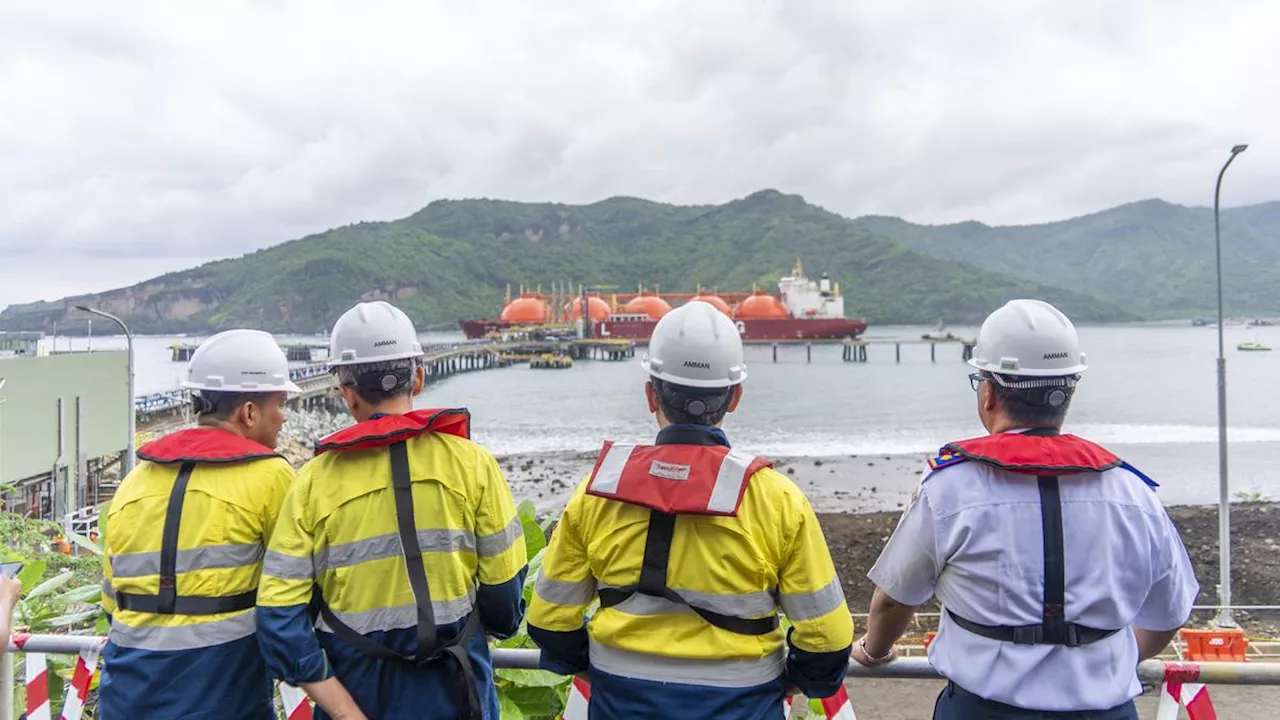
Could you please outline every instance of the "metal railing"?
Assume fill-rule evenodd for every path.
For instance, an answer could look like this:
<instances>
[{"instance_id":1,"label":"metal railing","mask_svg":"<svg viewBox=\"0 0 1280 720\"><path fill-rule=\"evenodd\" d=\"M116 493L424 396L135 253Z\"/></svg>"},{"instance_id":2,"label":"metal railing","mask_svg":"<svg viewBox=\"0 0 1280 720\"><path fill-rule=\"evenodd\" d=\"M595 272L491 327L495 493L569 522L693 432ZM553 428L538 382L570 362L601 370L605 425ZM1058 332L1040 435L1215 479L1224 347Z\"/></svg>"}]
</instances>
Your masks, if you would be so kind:
<instances>
[{"instance_id":1,"label":"metal railing","mask_svg":"<svg viewBox=\"0 0 1280 720\"><path fill-rule=\"evenodd\" d=\"M1236 685L1280 685L1280 663L1264 662L1235 663L1231 662L1217 662L1203 663L1148 660L1138 664L1137 675L1144 687L1157 687L1166 682ZM10 639L7 652L0 659L0 720L13 720L14 652L35 652L51 654L78 654L84 651L100 650L106 642L106 637L74 635L17 635ZM855 663L850 663L849 678L924 679L936 680L942 678L925 658L903 657L871 669ZM494 667L510 669L537 669L540 655L539 650L491 648Z\"/></svg>"}]
</instances>

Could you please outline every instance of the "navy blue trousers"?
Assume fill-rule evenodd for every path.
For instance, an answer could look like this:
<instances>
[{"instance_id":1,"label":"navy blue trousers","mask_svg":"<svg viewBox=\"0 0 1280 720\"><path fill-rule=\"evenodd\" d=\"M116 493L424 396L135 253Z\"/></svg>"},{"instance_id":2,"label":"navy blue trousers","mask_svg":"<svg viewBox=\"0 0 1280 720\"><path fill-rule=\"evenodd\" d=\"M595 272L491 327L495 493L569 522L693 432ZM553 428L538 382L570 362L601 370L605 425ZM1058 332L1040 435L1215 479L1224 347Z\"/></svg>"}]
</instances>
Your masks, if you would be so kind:
<instances>
[{"instance_id":1,"label":"navy blue trousers","mask_svg":"<svg viewBox=\"0 0 1280 720\"><path fill-rule=\"evenodd\" d=\"M1069 712L1058 712L1027 710L984 699L949 682L938 697L933 716L934 720L1139 720L1133 701L1105 710Z\"/></svg>"}]
</instances>

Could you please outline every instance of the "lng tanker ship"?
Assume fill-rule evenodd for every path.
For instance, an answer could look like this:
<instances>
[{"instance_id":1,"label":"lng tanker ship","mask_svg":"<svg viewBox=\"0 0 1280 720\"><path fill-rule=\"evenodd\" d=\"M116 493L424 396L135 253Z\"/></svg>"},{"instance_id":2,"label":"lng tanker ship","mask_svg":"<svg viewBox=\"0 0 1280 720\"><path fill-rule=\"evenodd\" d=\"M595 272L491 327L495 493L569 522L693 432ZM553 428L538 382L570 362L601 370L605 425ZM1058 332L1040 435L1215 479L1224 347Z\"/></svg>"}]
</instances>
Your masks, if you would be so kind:
<instances>
[{"instance_id":1,"label":"lng tanker ship","mask_svg":"<svg viewBox=\"0 0 1280 720\"><path fill-rule=\"evenodd\" d=\"M695 293L649 293L641 289L635 293L611 293L607 299L599 294L554 294L547 296L533 292L523 292L514 299L509 298L498 319L461 320L460 326L468 338L482 338L489 334L524 327L578 322L582 315L582 304L585 296L592 336L635 340L638 344L647 342L657 321L676 304L694 301L708 302L732 318L745 342L759 342L854 338L866 331L867 322L844 317L844 301L837 283L833 284L825 274L816 282L805 277L798 261L791 274L779 280L777 294L756 290L750 293L717 293L700 290Z\"/></svg>"}]
</instances>

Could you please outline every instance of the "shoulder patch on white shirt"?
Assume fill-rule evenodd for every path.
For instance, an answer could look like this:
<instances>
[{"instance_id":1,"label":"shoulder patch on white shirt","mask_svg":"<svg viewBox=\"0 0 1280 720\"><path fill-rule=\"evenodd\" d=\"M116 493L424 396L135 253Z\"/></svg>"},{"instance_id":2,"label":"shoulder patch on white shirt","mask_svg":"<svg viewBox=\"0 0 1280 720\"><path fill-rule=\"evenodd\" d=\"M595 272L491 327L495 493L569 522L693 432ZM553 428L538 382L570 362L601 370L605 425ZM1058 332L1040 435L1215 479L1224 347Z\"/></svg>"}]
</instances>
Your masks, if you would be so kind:
<instances>
[{"instance_id":1,"label":"shoulder patch on white shirt","mask_svg":"<svg viewBox=\"0 0 1280 720\"><path fill-rule=\"evenodd\" d=\"M943 448L937 456L928 459L928 464L930 469L935 471L939 469L967 461L968 458L947 448Z\"/></svg>"}]
</instances>

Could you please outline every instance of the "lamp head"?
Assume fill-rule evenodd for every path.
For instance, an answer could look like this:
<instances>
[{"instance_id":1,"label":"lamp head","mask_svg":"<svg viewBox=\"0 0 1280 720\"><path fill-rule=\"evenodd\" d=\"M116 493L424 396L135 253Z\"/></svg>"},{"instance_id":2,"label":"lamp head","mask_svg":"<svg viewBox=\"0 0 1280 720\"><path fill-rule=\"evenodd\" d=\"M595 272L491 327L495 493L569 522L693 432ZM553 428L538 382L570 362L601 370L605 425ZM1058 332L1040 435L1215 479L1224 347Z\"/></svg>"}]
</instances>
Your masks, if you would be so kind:
<instances>
[{"instance_id":1,"label":"lamp head","mask_svg":"<svg viewBox=\"0 0 1280 720\"><path fill-rule=\"evenodd\" d=\"M1241 144L1233 147L1230 154L1234 155L1238 154L1244 151L1248 148L1248 144Z\"/></svg>"},{"instance_id":2,"label":"lamp head","mask_svg":"<svg viewBox=\"0 0 1280 720\"><path fill-rule=\"evenodd\" d=\"M93 312L91 308L83 305L75 305L74 309L87 312Z\"/></svg>"},{"instance_id":3,"label":"lamp head","mask_svg":"<svg viewBox=\"0 0 1280 720\"><path fill-rule=\"evenodd\" d=\"M0 378L0 390L4 390L3 389L7 383L7 378L1 377Z\"/></svg>"}]
</instances>

